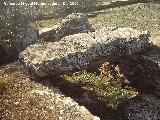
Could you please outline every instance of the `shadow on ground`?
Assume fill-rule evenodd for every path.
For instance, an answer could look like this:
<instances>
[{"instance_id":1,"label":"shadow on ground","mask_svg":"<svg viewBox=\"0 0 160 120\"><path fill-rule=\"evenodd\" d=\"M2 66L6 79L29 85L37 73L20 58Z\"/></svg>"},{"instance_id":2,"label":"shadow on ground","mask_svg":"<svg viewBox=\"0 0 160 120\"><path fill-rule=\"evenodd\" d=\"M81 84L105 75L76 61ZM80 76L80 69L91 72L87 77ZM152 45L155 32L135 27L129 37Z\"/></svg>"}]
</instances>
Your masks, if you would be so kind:
<instances>
[{"instance_id":1,"label":"shadow on ground","mask_svg":"<svg viewBox=\"0 0 160 120\"><path fill-rule=\"evenodd\" d=\"M60 77L45 77L47 78L43 78L43 80L35 80L36 82L40 82L42 84L46 86L53 87L51 86L57 87L59 88L61 92L65 94L65 96L69 97L76 101L80 106L84 106L86 108L94 115L100 117L101 120L115 120L117 119L115 114L115 110L106 106L105 101L101 100L100 97L101 96L95 95L97 94L93 91L86 88L85 85L75 84L77 83L72 83Z\"/></svg>"}]
</instances>

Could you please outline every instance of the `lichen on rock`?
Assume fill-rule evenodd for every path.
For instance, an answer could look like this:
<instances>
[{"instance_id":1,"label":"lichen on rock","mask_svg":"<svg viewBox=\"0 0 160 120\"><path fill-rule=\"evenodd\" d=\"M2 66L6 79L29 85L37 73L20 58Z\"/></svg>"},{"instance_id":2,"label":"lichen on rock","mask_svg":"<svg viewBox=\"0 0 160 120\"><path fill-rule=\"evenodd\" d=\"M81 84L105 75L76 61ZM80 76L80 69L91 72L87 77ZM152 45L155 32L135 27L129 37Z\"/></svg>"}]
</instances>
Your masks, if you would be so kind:
<instances>
[{"instance_id":1,"label":"lichen on rock","mask_svg":"<svg viewBox=\"0 0 160 120\"><path fill-rule=\"evenodd\" d=\"M148 42L148 33L140 32L140 31L129 28L117 28L119 29L111 28L104 28L102 29L96 30L95 32L85 33L81 33L68 36L64 37L61 41L52 43L41 43L33 45L32 45L25 50L20 54L20 59L22 62L26 67L32 73L41 77L48 76L56 75L60 75L65 73L79 70L88 69L90 64L94 62L95 61L100 61L107 58L114 56L118 57L122 56L131 55L137 53L142 52L147 48L148 48L149 43Z\"/></svg>"},{"instance_id":2,"label":"lichen on rock","mask_svg":"<svg viewBox=\"0 0 160 120\"><path fill-rule=\"evenodd\" d=\"M94 31L94 30L89 23L88 18L85 14L81 13L73 13L69 15L64 19L62 21L58 28L56 30L56 39L59 40L65 36L66 36L78 33L84 33Z\"/></svg>"},{"instance_id":3,"label":"lichen on rock","mask_svg":"<svg viewBox=\"0 0 160 120\"><path fill-rule=\"evenodd\" d=\"M63 37L79 33L86 33L95 31L90 24L88 20L88 18L85 14L81 13L73 13L69 15L66 18L62 19L60 24L53 26L52 26L49 28L44 28L39 30L39 36L41 40L41 42L51 42L60 41Z\"/></svg>"}]
</instances>

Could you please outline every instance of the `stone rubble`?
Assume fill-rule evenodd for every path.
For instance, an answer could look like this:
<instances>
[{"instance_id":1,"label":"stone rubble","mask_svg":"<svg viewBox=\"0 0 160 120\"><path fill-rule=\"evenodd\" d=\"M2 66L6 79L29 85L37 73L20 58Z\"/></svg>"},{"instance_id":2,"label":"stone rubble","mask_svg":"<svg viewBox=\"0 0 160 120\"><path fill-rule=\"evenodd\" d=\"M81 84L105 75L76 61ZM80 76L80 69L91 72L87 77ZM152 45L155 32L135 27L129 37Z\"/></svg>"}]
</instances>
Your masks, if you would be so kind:
<instances>
[{"instance_id":1,"label":"stone rubble","mask_svg":"<svg viewBox=\"0 0 160 120\"><path fill-rule=\"evenodd\" d=\"M154 46L152 46L149 40L149 33L146 31L141 31L135 30L131 28L103 28L95 30L91 27L86 16L80 13L73 13L62 20L62 23L55 29L50 30L40 34L43 39L47 34L46 41L49 43L40 43L32 45L20 53L19 57L21 62L29 72L30 77L37 78L42 78L46 76L55 76L65 74L71 72L87 69L91 69L97 67L97 64L101 64L106 62L106 68L102 68L102 72L103 72L112 79L120 78L120 82L125 83L130 84L139 91L140 95L132 99L125 103L122 103L123 107L118 108L121 116L120 120L146 120L144 119L150 120L151 119L156 120L160 119L160 98L160 57L159 52L152 51L151 53L149 49ZM31 92L35 95L38 94L40 95L49 94L44 91L36 91Z\"/></svg>"},{"instance_id":2,"label":"stone rubble","mask_svg":"<svg viewBox=\"0 0 160 120\"><path fill-rule=\"evenodd\" d=\"M41 29L39 32L39 37L36 31L32 29L24 30L20 30L15 39L12 35L13 33L3 30L0 31L0 63L6 62L6 57L11 56L15 57L20 53L19 58L21 62L25 67L31 78L43 78L46 76L57 76L68 73L97 67L97 64L102 64L101 73L103 73L112 80L120 80L120 83L129 84L138 90L139 95L120 104L117 109L120 116L119 120L160 120L160 50L157 46L156 50L150 51L150 48L153 47L149 41L149 33L146 31L140 31L130 28L103 28L95 30L89 23L88 17L84 14L80 13L72 13L65 18L59 25L54 27ZM12 83L6 89L2 80L2 87L0 87L0 119L4 120L11 119L20 120L37 119L42 120L46 119L65 120L99 120L101 119L91 114L84 106L80 106L72 99L66 96L57 88L49 84L41 84L42 80L37 82L30 79L22 73L23 67L19 71L15 71L20 64L15 64L10 71L12 76L5 75L6 78L3 78L6 71L9 71L9 65L6 66L5 72L1 72L0 79L7 80ZM154 44L159 44L159 36L151 36L153 40ZM83 99L80 100L85 102L90 100L86 93ZM111 2L111 5L118 5L122 3L118 1L119 2ZM133 2L133 0L129 0L129 2ZM46 82L48 80L42 79Z\"/></svg>"}]
</instances>

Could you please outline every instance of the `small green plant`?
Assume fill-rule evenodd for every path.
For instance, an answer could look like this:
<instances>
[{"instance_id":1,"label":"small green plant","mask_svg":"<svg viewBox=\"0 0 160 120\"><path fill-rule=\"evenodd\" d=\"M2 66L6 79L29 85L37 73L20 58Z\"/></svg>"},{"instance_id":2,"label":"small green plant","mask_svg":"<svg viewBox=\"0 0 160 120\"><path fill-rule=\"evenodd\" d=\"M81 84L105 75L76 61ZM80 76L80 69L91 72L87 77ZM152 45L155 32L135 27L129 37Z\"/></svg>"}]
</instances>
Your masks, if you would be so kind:
<instances>
[{"instance_id":1,"label":"small green plant","mask_svg":"<svg viewBox=\"0 0 160 120\"><path fill-rule=\"evenodd\" d=\"M138 94L134 89L130 88L129 87L124 89L119 85L115 84L111 84L107 79L106 77L102 77L100 74L99 76L94 74L95 73L90 73L86 71L80 71L82 72L78 72L71 74L73 75L67 75L61 76L68 81L72 82L73 83L77 83L85 86L88 87L92 88L97 95L101 97L99 98L105 99L106 105L109 107L115 108L119 102L122 102L122 100L126 100L135 96Z\"/></svg>"}]
</instances>

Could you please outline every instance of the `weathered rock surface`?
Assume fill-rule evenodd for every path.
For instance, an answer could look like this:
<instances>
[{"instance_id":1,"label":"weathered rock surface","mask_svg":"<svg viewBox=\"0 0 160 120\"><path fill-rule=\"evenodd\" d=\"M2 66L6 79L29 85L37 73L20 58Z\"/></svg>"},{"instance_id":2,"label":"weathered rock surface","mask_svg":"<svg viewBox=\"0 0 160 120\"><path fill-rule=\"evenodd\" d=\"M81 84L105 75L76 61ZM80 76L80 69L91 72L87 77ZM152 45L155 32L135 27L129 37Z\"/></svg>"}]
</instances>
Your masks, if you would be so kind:
<instances>
[{"instance_id":1,"label":"weathered rock surface","mask_svg":"<svg viewBox=\"0 0 160 120\"><path fill-rule=\"evenodd\" d=\"M16 62L7 65L0 68L0 80L1 78L0 85L0 116L1 120L100 120L99 118L91 114L85 107L81 106L69 97L66 97L58 88L51 85L50 85L49 81L45 80L43 84L41 81L41 83L28 79L28 76L24 75L22 71L25 69L18 63ZM8 71L7 73L5 72Z\"/></svg>"},{"instance_id":2,"label":"weathered rock surface","mask_svg":"<svg viewBox=\"0 0 160 120\"><path fill-rule=\"evenodd\" d=\"M43 28L38 31L39 35L43 34L49 31L51 31L55 28L51 28L45 27L47 28Z\"/></svg>"},{"instance_id":3,"label":"weathered rock surface","mask_svg":"<svg viewBox=\"0 0 160 120\"><path fill-rule=\"evenodd\" d=\"M88 18L85 14L79 13L73 13L69 15L64 19L63 19L59 27L57 28L56 33L56 39L59 40L65 36L66 36L78 33L84 33L92 31L94 31L94 30L89 23Z\"/></svg>"},{"instance_id":4,"label":"weathered rock surface","mask_svg":"<svg viewBox=\"0 0 160 120\"><path fill-rule=\"evenodd\" d=\"M61 23L58 25L56 25L51 28L44 28L40 30L39 31L39 36L42 42L51 42L60 41L61 39L62 38L69 35L80 33L85 33L94 31L94 30L89 23L88 18L85 14L79 13L73 13L69 15L66 18L62 19Z\"/></svg>"},{"instance_id":5,"label":"weathered rock surface","mask_svg":"<svg viewBox=\"0 0 160 120\"><path fill-rule=\"evenodd\" d=\"M38 100L37 102L42 105L41 103L45 103L43 105L48 109L52 111L52 114L55 114L55 119L62 120L94 120L99 120L101 119L97 117L92 115L84 106L79 106L75 101L68 97L65 97L59 90L53 89L51 90L45 89L41 90L32 90L31 93L31 97L39 99ZM45 105L46 104L48 105Z\"/></svg>"},{"instance_id":6,"label":"weathered rock surface","mask_svg":"<svg viewBox=\"0 0 160 120\"><path fill-rule=\"evenodd\" d=\"M152 95L148 95L145 94L138 96L130 100L124 104L123 103L119 111L119 112L123 113L120 115L122 116L120 120L159 120L160 118L160 98L156 97Z\"/></svg>"},{"instance_id":7,"label":"weathered rock surface","mask_svg":"<svg viewBox=\"0 0 160 120\"><path fill-rule=\"evenodd\" d=\"M151 61L156 64L160 67L160 48L157 46L153 46L152 49L148 50L143 56L142 54L143 58L144 58L149 61Z\"/></svg>"},{"instance_id":8,"label":"weathered rock surface","mask_svg":"<svg viewBox=\"0 0 160 120\"><path fill-rule=\"evenodd\" d=\"M117 81L118 78L121 78L121 82L124 83L125 81L129 81L130 84L140 92L143 93L147 93L152 94L158 96L160 96L160 49L158 48L152 48L148 50L143 54L139 55L137 54L130 56L123 56L123 57L110 60L108 63L103 64L103 65L101 68L101 73L106 76L107 76L116 81Z\"/></svg>"},{"instance_id":9,"label":"weathered rock surface","mask_svg":"<svg viewBox=\"0 0 160 120\"><path fill-rule=\"evenodd\" d=\"M90 68L90 66L94 66L94 63L99 62L104 59L112 57L117 57L129 55L132 55L136 53L143 52L148 46L148 33L146 32L142 32L129 28L117 28L119 29L111 28L104 28L91 33L81 33L64 37L61 41L53 43L46 43L36 44L29 47L20 54L20 59L30 73L34 76L44 77L45 76L59 75L64 73L69 72Z\"/></svg>"}]
</instances>

